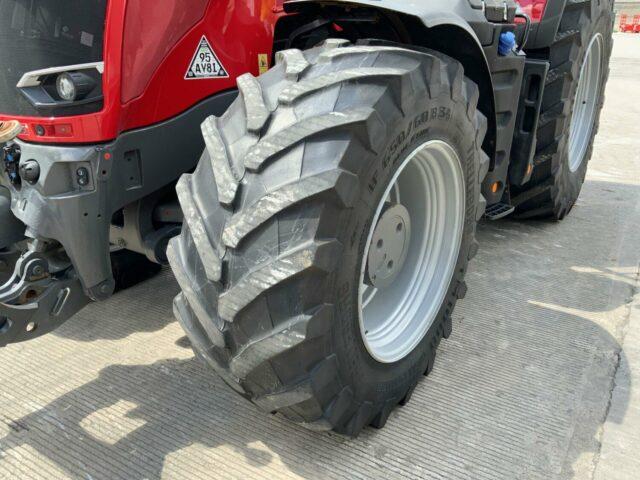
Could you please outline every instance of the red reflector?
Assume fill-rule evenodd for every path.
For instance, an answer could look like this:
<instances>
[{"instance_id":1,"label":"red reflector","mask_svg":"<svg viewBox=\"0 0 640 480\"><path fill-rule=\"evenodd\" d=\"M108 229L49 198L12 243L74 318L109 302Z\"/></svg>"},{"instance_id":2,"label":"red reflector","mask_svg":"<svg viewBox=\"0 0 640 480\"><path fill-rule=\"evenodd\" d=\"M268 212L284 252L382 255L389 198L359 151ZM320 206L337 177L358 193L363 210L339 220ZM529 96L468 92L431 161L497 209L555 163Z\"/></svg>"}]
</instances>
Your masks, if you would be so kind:
<instances>
[{"instance_id":1,"label":"red reflector","mask_svg":"<svg viewBox=\"0 0 640 480\"><path fill-rule=\"evenodd\" d=\"M546 6L548 0L518 0L518 3L524 11L530 18L532 22L537 23L541 21L544 15L545 10Z\"/></svg>"},{"instance_id":2,"label":"red reflector","mask_svg":"<svg viewBox=\"0 0 640 480\"><path fill-rule=\"evenodd\" d=\"M69 137L73 136L73 129L71 124L58 124L54 125L54 135L58 137Z\"/></svg>"},{"instance_id":3,"label":"red reflector","mask_svg":"<svg viewBox=\"0 0 640 480\"><path fill-rule=\"evenodd\" d=\"M34 126L34 131L37 136L52 137L73 137L73 129L71 124L54 124L46 125L38 124Z\"/></svg>"}]
</instances>

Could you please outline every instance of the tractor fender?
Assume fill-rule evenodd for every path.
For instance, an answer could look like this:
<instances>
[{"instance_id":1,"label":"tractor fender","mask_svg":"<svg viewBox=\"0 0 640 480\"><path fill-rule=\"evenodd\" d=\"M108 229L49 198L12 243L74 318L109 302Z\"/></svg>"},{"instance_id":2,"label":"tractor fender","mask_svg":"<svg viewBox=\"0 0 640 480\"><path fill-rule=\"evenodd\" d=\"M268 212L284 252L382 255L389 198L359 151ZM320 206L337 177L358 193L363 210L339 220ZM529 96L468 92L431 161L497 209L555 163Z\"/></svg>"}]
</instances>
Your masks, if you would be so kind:
<instances>
[{"instance_id":1,"label":"tractor fender","mask_svg":"<svg viewBox=\"0 0 640 480\"><path fill-rule=\"evenodd\" d=\"M323 4L363 6L395 12L419 18L427 28L443 25L455 25L467 31L476 41L479 47L482 47L477 36L471 27L469 23L480 22L486 22L482 9L482 2L477 0L431 0L427 2L415 0L295 0L290 0L285 3L285 9L294 9L303 4Z\"/></svg>"},{"instance_id":2,"label":"tractor fender","mask_svg":"<svg viewBox=\"0 0 640 480\"><path fill-rule=\"evenodd\" d=\"M468 76L480 87L480 100L479 108L488 119L488 129L485 144L488 154L494 159L497 130L495 100L491 68L483 47L493 43L493 29L485 17L482 0L310 0L289 0L284 3L285 11L298 12L306 7L323 6L366 7L385 12L399 14L404 17L416 20L425 27L425 33L429 31L438 32L432 39L437 38L437 44L432 47L462 62ZM440 28L457 34L450 40L439 36ZM414 38L415 46L432 46L420 44L421 38Z\"/></svg>"},{"instance_id":3,"label":"tractor fender","mask_svg":"<svg viewBox=\"0 0 640 480\"><path fill-rule=\"evenodd\" d=\"M480 52L482 52L482 45L476 33L470 24L479 24L487 22L482 9L482 2L477 0L436 0L424 1L412 0L408 1L404 0L290 0L285 3L285 10L294 10L304 5L330 5L359 6L373 8L398 13L417 18L423 23L426 28L433 28L438 26L449 25L458 27L466 31L475 42Z\"/></svg>"}]
</instances>

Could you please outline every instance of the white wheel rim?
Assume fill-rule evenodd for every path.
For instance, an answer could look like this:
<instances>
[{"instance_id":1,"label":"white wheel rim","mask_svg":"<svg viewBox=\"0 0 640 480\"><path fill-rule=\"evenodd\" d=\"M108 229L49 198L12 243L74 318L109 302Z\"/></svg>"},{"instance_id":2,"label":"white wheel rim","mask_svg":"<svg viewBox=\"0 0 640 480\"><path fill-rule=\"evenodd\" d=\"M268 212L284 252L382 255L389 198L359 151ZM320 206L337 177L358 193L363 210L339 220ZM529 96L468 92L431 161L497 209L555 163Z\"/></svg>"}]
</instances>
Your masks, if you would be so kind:
<instances>
[{"instance_id":1,"label":"white wheel rim","mask_svg":"<svg viewBox=\"0 0 640 480\"><path fill-rule=\"evenodd\" d=\"M424 143L413 151L404 161L391 180L377 208L369 233L361 267L359 297L359 315L361 334L368 352L379 362L390 363L398 361L410 354L424 337L435 320L447 293L456 267L464 229L465 205L465 182L460 161L455 149L443 141L436 140ZM392 284L385 288L377 289L365 282L369 252L376 227L387 202L402 204L409 213L412 226L408 250L405 260Z\"/></svg>"},{"instance_id":2,"label":"white wheel rim","mask_svg":"<svg viewBox=\"0 0 640 480\"><path fill-rule=\"evenodd\" d=\"M581 69L575 96L573 111L570 127L568 146L568 158L570 172L576 172L582 164L591 140L598 104L598 100L601 81L602 67L603 39L602 34L596 34L591 41L587 49Z\"/></svg>"}]
</instances>

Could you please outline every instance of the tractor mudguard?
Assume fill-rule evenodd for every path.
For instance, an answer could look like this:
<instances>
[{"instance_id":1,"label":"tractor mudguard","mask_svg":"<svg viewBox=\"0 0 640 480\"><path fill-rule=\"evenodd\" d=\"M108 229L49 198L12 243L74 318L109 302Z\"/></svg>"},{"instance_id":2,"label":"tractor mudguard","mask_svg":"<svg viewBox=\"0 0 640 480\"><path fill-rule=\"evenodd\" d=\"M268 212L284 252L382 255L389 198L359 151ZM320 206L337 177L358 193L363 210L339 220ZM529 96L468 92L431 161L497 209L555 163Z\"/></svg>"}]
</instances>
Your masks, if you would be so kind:
<instances>
[{"instance_id":1,"label":"tractor mudguard","mask_svg":"<svg viewBox=\"0 0 640 480\"><path fill-rule=\"evenodd\" d=\"M506 31L513 31L517 4L512 0L503 1L493 0L437 0L408 2L403 0L350 0L346 1L306 0L294 0L284 3L286 11L297 11L315 6L344 6L361 7L391 13L417 20L416 25L424 25L424 34L413 32L411 41L417 46L433 48L454 58L462 63L468 76L479 86L481 101L479 108L488 119L488 131L483 147L491 159L491 167L483 186L483 193L489 205L500 203L506 191L509 153L511 149L524 63L524 55L499 55L498 45L501 34ZM429 31L435 32L429 37Z\"/></svg>"},{"instance_id":2,"label":"tractor mudguard","mask_svg":"<svg viewBox=\"0 0 640 480\"><path fill-rule=\"evenodd\" d=\"M427 28L431 28L443 25L453 25L461 28L467 32L476 42L481 52L482 43L472 27L473 24L486 24L487 20L483 13L482 1L476 0L433 0L426 2L408 2L404 0L336 0L329 2L325 0L291 0L285 4L285 9L291 9L304 4L339 4L363 6L395 12L418 18Z\"/></svg>"}]
</instances>

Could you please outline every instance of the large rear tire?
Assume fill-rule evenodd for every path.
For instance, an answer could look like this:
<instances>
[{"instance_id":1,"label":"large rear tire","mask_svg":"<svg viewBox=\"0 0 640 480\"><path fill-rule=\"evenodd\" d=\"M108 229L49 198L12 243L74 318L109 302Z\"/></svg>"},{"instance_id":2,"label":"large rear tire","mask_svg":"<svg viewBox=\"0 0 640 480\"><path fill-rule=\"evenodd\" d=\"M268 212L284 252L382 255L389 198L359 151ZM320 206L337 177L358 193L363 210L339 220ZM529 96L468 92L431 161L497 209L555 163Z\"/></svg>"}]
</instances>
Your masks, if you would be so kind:
<instances>
[{"instance_id":1,"label":"large rear tire","mask_svg":"<svg viewBox=\"0 0 640 480\"><path fill-rule=\"evenodd\" d=\"M613 0L569 0L566 5L555 41L549 48L536 51L527 51L530 57L547 59L551 64L546 83L538 132L538 141L533 173L530 181L522 187L513 187L512 192L512 202L516 207L516 214L521 218L550 218L561 220L570 212L579 196L592 152L594 138L598 130L600 113L604 102L604 90L608 76L612 42L613 20Z\"/></svg>"},{"instance_id":2,"label":"large rear tire","mask_svg":"<svg viewBox=\"0 0 640 480\"><path fill-rule=\"evenodd\" d=\"M305 52L293 50L278 53L278 66L258 79L246 74L237 80L241 95L222 118L208 118L202 126L207 148L195 173L183 176L176 187L186 219L182 234L170 242L168 257L183 292L174 299L175 314L188 334L196 351L229 385L266 412L277 412L305 427L356 435L368 424L382 428L394 406L407 401L420 377L431 370L439 341L451 333L451 312L466 290L463 279L468 261L477 251L474 228L485 207L479 188L489 164L481 148L487 120L476 110L478 91L457 61L434 52L419 52L393 47L354 45L331 39L322 46ZM427 237L424 256L403 255L401 246L387 254L404 264L391 285L416 272L418 294L400 307L414 310L392 325L373 318L372 323L393 333L398 343L368 341L367 316L363 309L363 280L373 283L369 251L374 234L403 236L404 228L379 230L373 227L389 218L386 199L398 199L417 177L426 179L398 218L413 222L414 231L407 246ZM428 262L438 251L443 262ZM422 271L410 270L417 265L429 266ZM398 181L400 195L391 192ZM404 318L412 329L401 327Z\"/></svg>"}]
</instances>

